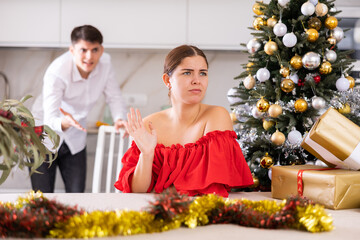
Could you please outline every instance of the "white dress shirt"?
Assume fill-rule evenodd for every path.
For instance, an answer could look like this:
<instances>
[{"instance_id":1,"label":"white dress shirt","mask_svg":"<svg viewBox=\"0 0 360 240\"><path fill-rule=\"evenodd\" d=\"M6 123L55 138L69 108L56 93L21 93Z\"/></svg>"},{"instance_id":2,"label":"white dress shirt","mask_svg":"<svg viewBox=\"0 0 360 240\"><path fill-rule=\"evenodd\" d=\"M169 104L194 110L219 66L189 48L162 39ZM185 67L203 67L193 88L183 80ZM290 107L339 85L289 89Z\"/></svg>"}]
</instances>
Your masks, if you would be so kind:
<instances>
[{"instance_id":1,"label":"white dress shirt","mask_svg":"<svg viewBox=\"0 0 360 240\"><path fill-rule=\"evenodd\" d=\"M127 109L124 101L112 67L110 55L104 52L97 65L89 75L87 79L82 78L73 60L72 54L68 51L60 56L51 63L46 72L43 81L42 104L35 104L37 109L33 109L34 117L44 124L47 125L58 133L60 137L60 145L64 140L69 148L72 154L76 154L85 148L86 144L86 133L76 128L71 127L63 132L61 128L61 120L64 116L59 109L61 107L65 111L69 113L84 127L86 127L86 119L89 112L98 100L102 93L105 95L106 102L110 108L114 122L118 119L126 119L126 115Z\"/></svg>"}]
</instances>

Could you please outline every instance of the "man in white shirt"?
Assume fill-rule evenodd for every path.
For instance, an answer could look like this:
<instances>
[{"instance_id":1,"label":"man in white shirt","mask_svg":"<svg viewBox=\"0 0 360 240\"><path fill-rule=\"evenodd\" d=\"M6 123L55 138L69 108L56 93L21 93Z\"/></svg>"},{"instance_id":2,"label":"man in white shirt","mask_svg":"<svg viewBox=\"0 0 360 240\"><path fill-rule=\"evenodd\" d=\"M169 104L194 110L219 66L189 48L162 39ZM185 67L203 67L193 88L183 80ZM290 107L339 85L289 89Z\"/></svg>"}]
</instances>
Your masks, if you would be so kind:
<instances>
[{"instance_id":1,"label":"man in white shirt","mask_svg":"<svg viewBox=\"0 0 360 240\"><path fill-rule=\"evenodd\" d=\"M42 103L42 109L34 111L35 117L42 119L44 124L46 124L58 133L61 139L57 157L50 167L48 163L43 164L36 170L42 174L35 173L31 175L32 186L35 191L39 190L43 192L54 192L56 168L58 165L65 185L66 192L84 192L85 188L86 172L86 119L89 112L98 100L102 93L105 95L106 101L110 108L114 121L114 125L117 130L124 126L122 119L126 119L126 106L121 94L119 86L115 78L110 56L105 53L102 45L103 39L102 35L99 30L92 26L88 25L75 27L71 34L72 45L70 46L69 51L60 56L51 63L46 72L43 80ZM44 112L42 117L39 113L37 117L35 112Z\"/></svg>"}]
</instances>

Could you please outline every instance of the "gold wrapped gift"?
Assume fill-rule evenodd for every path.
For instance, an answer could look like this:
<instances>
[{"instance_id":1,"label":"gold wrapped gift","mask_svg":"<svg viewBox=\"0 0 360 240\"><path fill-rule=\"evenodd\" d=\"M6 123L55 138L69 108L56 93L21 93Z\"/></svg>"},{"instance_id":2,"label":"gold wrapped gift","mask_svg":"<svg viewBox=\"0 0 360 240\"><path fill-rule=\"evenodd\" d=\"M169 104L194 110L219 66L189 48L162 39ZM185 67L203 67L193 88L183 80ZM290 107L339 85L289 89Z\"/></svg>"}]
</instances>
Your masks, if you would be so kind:
<instances>
[{"instance_id":1,"label":"gold wrapped gift","mask_svg":"<svg viewBox=\"0 0 360 240\"><path fill-rule=\"evenodd\" d=\"M302 195L315 202L323 205L328 208L333 209L360 208L360 172L358 171L340 169L324 170L325 169L330 169L319 166L309 165L296 165L292 166L272 166L272 183L271 190L273 198L284 199L288 197L298 195L299 190L302 190ZM300 170L304 170L302 173L302 182L303 183L298 183L298 174ZM299 189L299 184L302 184L303 189ZM308 170L310 169L318 169L316 170Z\"/></svg>"},{"instance_id":2,"label":"gold wrapped gift","mask_svg":"<svg viewBox=\"0 0 360 240\"><path fill-rule=\"evenodd\" d=\"M320 116L307 135L301 144L301 146L323 162L332 167L347 169L360 170L360 127L355 124L333 108L329 108L322 116Z\"/></svg>"}]
</instances>

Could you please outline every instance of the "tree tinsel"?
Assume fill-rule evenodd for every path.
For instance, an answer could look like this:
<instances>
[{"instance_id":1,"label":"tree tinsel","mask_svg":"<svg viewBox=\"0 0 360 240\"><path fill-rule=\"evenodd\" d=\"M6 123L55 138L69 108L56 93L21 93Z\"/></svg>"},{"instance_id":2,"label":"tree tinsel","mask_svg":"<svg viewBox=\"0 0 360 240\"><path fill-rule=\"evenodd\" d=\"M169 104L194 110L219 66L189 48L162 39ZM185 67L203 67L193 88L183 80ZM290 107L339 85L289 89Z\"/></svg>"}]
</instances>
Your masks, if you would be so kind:
<instances>
[{"instance_id":1,"label":"tree tinsel","mask_svg":"<svg viewBox=\"0 0 360 240\"><path fill-rule=\"evenodd\" d=\"M26 197L21 197L14 203L0 203L0 237L22 237L81 238L102 237L122 235L131 235L143 233L161 232L185 226L192 228L212 224L235 224L249 227L273 229L295 229L313 232L331 231L333 228L332 219L325 211L323 206L316 204L305 198L299 197L292 197L282 201L268 200L255 201L244 199L228 199L212 194L191 198L186 196L167 189L164 193L155 195L156 200L142 211L135 211L123 210L86 212L75 207L66 206L53 200L49 200L39 192L30 194Z\"/></svg>"},{"instance_id":2,"label":"tree tinsel","mask_svg":"<svg viewBox=\"0 0 360 240\"><path fill-rule=\"evenodd\" d=\"M311 128L321 114L325 112L330 106L337 109L356 124L360 126L360 106L357 102L360 98L360 92L353 86L344 91L337 87L338 80L343 77L347 78L350 83L352 65L356 60L350 58L351 50L340 50L337 43L342 40L341 36L346 31L334 24L330 26L326 24L328 18L334 18L340 12L335 9L334 0L309 1L305 0L290 0L284 5L285 1L269 0L267 4L261 1L254 1L254 20L253 27L249 27L253 32L248 44L241 44L247 49L243 52L250 53L247 63L242 64L243 70L235 79L240 79L238 86L231 89L228 96L234 116L234 129L237 133L239 142L254 178L258 180L260 184L256 187L241 189L241 191L270 191L271 181L271 167L263 167L260 163L264 156L272 157L273 165L320 164L317 159L300 146L301 140ZM256 103L261 99L265 99L270 106L277 104L282 110L281 114L275 116L269 113L269 109L261 112ZM277 130L285 135L285 141L277 145L271 137ZM302 9L305 4L323 5L312 13ZM314 30L317 26L318 38L314 41L309 40L308 29ZM289 46L285 34L293 34L296 40L293 46ZM300 141L290 141L289 136L291 132L301 134ZM283 23L287 29L283 36L279 31L276 25ZM268 71L270 76L267 80L261 73ZM330 41L333 36L337 36L336 43ZM299 98L305 105L296 105ZM332 68L322 68L323 64ZM272 123L264 126L264 122ZM289 85L282 85L285 81ZM296 62L292 59L301 59ZM270 48L275 44L276 48Z\"/></svg>"}]
</instances>

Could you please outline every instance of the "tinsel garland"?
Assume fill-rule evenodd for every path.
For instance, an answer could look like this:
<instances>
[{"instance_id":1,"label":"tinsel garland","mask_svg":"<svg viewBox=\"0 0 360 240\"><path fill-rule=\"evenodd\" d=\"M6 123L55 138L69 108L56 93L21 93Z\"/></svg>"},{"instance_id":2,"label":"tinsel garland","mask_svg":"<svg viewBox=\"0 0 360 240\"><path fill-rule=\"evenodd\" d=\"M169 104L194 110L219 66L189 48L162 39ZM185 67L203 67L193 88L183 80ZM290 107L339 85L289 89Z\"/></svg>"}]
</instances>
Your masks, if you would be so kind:
<instances>
[{"instance_id":1,"label":"tinsel garland","mask_svg":"<svg viewBox=\"0 0 360 240\"><path fill-rule=\"evenodd\" d=\"M289 228L316 232L329 231L333 229L332 218L326 214L323 206L313 203L309 200L301 197L293 197L280 202L273 200L252 201L245 199L236 200L223 198L213 194L209 194L194 198L179 194L173 189L155 196L155 200L145 211L133 211L125 210L85 212L72 207L65 206L53 200L49 200L40 193L31 193L25 198L20 197L15 203L0 203L0 237L40 237L63 238L81 238L102 237L122 235L131 235L145 233L160 232L178 228L183 225L192 228L209 224L230 223L250 227L274 229Z\"/></svg>"}]
</instances>

